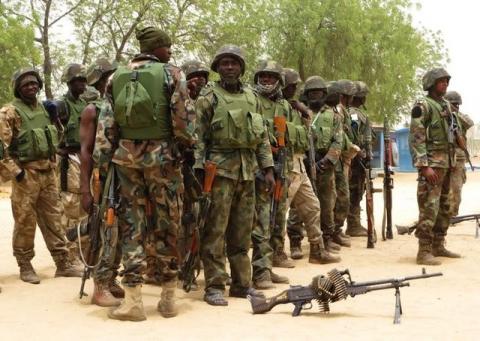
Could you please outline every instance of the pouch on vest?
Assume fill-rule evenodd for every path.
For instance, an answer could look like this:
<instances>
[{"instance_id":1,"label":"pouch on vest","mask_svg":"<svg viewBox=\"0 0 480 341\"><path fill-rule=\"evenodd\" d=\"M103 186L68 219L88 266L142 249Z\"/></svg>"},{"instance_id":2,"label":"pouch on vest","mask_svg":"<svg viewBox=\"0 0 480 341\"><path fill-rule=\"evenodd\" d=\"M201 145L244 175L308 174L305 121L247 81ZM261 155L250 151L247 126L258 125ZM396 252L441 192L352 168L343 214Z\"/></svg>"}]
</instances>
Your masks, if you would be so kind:
<instances>
[{"instance_id":1,"label":"pouch on vest","mask_svg":"<svg viewBox=\"0 0 480 341\"><path fill-rule=\"evenodd\" d=\"M50 155L54 155L56 152L59 141L58 136L58 132L57 128L53 125L47 125L45 128L45 134L47 135L47 139L49 146L49 151Z\"/></svg>"},{"instance_id":2,"label":"pouch on vest","mask_svg":"<svg viewBox=\"0 0 480 341\"><path fill-rule=\"evenodd\" d=\"M32 130L32 143L35 155L36 155L42 158L48 158L50 155L50 149L49 142L47 138L46 133L44 128L35 128L33 129Z\"/></svg>"}]
</instances>

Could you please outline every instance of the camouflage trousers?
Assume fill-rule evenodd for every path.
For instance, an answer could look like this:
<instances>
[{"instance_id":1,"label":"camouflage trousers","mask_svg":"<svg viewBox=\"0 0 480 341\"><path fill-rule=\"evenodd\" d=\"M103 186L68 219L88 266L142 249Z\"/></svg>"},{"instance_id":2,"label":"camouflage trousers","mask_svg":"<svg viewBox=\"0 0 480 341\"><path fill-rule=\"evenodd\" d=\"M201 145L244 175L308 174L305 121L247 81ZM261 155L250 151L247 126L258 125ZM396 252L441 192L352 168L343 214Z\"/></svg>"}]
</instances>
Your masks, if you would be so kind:
<instances>
[{"instance_id":1,"label":"camouflage trousers","mask_svg":"<svg viewBox=\"0 0 480 341\"><path fill-rule=\"evenodd\" d=\"M330 237L333 235L335 226L334 211L337 194L336 195L335 176L335 172L334 167L330 167L332 168L327 169L322 172L317 173L316 187L319 201L320 205L321 229L325 237Z\"/></svg>"},{"instance_id":2,"label":"camouflage trousers","mask_svg":"<svg viewBox=\"0 0 480 341\"><path fill-rule=\"evenodd\" d=\"M364 169L357 160L353 160L351 168L351 175L349 180L350 200L350 204L347 219L347 227L353 228L357 227L361 227L360 214L361 216L361 209L360 205L366 188L366 173Z\"/></svg>"},{"instance_id":3,"label":"camouflage trousers","mask_svg":"<svg viewBox=\"0 0 480 341\"><path fill-rule=\"evenodd\" d=\"M337 168L335 172L336 201L335 203L334 214L335 230L337 231L341 229L348 215L349 211L350 202L349 179L349 171L350 167L346 164L342 162L340 167Z\"/></svg>"},{"instance_id":4,"label":"camouflage trousers","mask_svg":"<svg viewBox=\"0 0 480 341\"><path fill-rule=\"evenodd\" d=\"M455 167L451 169L451 177L450 186L451 186L449 194L450 198L449 197L450 209L450 214L452 217L458 215L461 201L461 197L463 185L466 183L466 179L465 160L459 160L457 159Z\"/></svg>"},{"instance_id":5,"label":"camouflage trousers","mask_svg":"<svg viewBox=\"0 0 480 341\"><path fill-rule=\"evenodd\" d=\"M122 240L121 233L125 228L118 228L119 219L117 219L116 226L109 230L104 230L103 254L97 267L94 272L93 277L95 281L106 284L118 276L118 271L122 257L121 240ZM122 223L124 220L120 220ZM121 209L119 209L120 213Z\"/></svg>"},{"instance_id":6,"label":"camouflage trousers","mask_svg":"<svg viewBox=\"0 0 480 341\"><path fill-rule=\"evenodd\" d=\"M245 289L251 286L251 263L248 254L251 243L252 226L254 221L255 203L255 185L253 181L234 180L221 176L217 176L214 181L211 194L212 201L209 213L201 239L201 256L204 266L206 289L213 288L225 291L225 284L228 277L225 267L225 242L226 244L226 255L230 263L232 283L231 288Z\"/></svg>"},{"instance_id":7,"label":"camouflage trousers","mask_svg":"<svg viewBox=\"0 0 480 341\"><path fill-rule=\"evenodd\" d=\"M255 182L255 221L251 236L253 249L252 254L252 258L253 278L256 278L265 272L272 269L273 251L280 247L283 247L285 231L288 186L288 182L283 186L280 200L275 217L275 227L272 228L270 222L270 216L272 204L272 194L266 191L265 182L261 179L257 178Z\"/></svg>"},{"instance_id":8,"label":"camouflage trousers","mask_svg":"<svg viewBox=\"0 0 480 341\"><path fill-rule=\"evenodd\" d=\"M444 241L449 225L450 214L449 195L451 176L451 172L449 169L437 168L433 168L439 178L438 184L434 185L429 184L424 177L419 174L417 192L417 199L419 210L419 218L415 235L419 240L419 244L432 245L433 241L440 243Z\"/></svg>"},{"instance_id":9,"label":"camouflage trousers","mask_svg":"<svg viewBox=\"0 0 480 341\"><path fill-rule=\"evenodd\" d=\"M135 286L143 283L143 276L146 266L146 244L153 245L155 252L156 262L159 272L164 280L168 281L176 277L177 273L178 252L176 243L182 209L182 198L184 189L181 170L170 162L165 165L140 169L115 165L120 185L120 196L121 204L119 210L119 232L124 270L123 284L127 286ZM147 206L152 208L150 213Z\"/></svg>"},{"instance_id":10,"label":"camouflage trousers","mask_svg":"<svg viewBox=\"0 0 480 341\"><path fill-rule=\"evenodd\" d=\"M303 230L305 229L310 243L318 243L322 235L321 229L320 208L320 203L314 191L309 178L306 173L292 173L289 178L290 180L290 184L288 194L288 203L290 208L288 221L287 222L287 233L291 242L300 242L303 238Z\"/></svg>"},{"instance_id":11,"label":"camouflage trousers","mask_svg":"<svg viewBox=\"0 0 480 341\"><path fill-rule=\"evenodd\" d=\"M13 254L17 259L30 261L34 256L34 240L37 223L44 238L47 247L51 254L55 258L65 258L68 254L65 236L60 224L61 208L58 198L57 181L56 175L54 169L46 170L39 170L25 169L25 176L23 180L19 182L13 181L12 186L11 203L13 215L15 221L13 235Z\"/></svg>"}]
</instances>

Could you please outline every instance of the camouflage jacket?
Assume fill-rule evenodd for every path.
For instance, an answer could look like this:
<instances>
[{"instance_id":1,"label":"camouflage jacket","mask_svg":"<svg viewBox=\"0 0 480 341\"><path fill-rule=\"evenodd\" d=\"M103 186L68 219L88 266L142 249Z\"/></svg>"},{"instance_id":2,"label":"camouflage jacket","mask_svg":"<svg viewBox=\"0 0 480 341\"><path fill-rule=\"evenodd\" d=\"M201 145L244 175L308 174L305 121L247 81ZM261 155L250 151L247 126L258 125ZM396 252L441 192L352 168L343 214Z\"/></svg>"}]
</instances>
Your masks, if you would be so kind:
<instances>
[{"instance_id":1,"label":"camouflage jacket","mask_svg":"<svg viewBox=\"0 0 480 341\"><path fill-rule=\"evenodd\" d=\"M343 148L344 142L344 134L342 130L342 125L341 116L337 114L336 108L332 108L327 106L324 106L321 111L315 114L312 123L314 127L317 115L321 115L327 111L334 112L334 118L332 130L332 137L330 145L326 154L324 155L336 168L340 166L339 160ZM314 134L314 140L320 138Z\"/></svg>"},{"instance_id":2,"label":"camouflage jacket","mask_svg":"<svg viewBox=\"0 0 480 341\"><path fill-rule=\"evenodd\" d=\"M464 138L466 139L466 134L467 130L471 128L474 124L473 120L466 114L459 112L457 114L461 125ZM464 151L460 148L456 148L455 152L457 161L466 161L466 155Z\"/></svg>"},{"instance_id":3,"label":"camouflage jacket","mask_svg":"<svg viewBox=\"0 0 480 341\"><path fill-rule=\"evenodd\" d=\"M352 142L361 148L362 150L372 152L372 127L367 116L362 112L360 108L351 107L349 111L350 115L350 123L352 138Z\"/></svg>"},{"instance_id":4,"label":"camouflage jacket","mask_svg":"<svg viewBox=\"0 0 480 341\"><path fill-rule=\"evenodd\" d=\"M118 129L110 107L109 109L102 110L103 114L99 116L95 146L97 150L97 157L100 150L103 155L112 155L112 161L116 164L132 168L141 168L165 165L165 163L175 161L179 159L180 155L176 150L173 141L151 140L142 140L138 141L119 138ZM181 70L175 66L167 64L165 69L168 74L166 87L170 94L170 105L173 133L175 141L187 146L192 146L196 141L194 121L195 123L195 111L194 102L189 98L185 75ZM158 60L153 56L142 54L136 57L129 63L129 67L134 68L147 63ZM107 95L111 100L111 82L107 86ZM107 148L115 148L113 155L111 151L107 151Z\"/></svg>"},{"instance_id":5,"label":"camouflage jacket","mask_svg":"<svg viewBox=\"0 0 480 341\"><path fill-rule=\"evenodd\" d=\"M257 149L233 149L211 150L208 137L211 130L211 122L217 102L217 99L213 89L220 86L219 82L215 82L203 90L196 102L197 124L196 130L198 138L198 142L195 149L195 169L203 169L204 163L207 159L217 163L217 175L236 180L251 181L255 179L255 173L258 168L263 169L273 166L272 154L266 127L265 129L263 142L257 145ZM242 85L240 91L252 91Z\"/></svg>"}]
</instances>

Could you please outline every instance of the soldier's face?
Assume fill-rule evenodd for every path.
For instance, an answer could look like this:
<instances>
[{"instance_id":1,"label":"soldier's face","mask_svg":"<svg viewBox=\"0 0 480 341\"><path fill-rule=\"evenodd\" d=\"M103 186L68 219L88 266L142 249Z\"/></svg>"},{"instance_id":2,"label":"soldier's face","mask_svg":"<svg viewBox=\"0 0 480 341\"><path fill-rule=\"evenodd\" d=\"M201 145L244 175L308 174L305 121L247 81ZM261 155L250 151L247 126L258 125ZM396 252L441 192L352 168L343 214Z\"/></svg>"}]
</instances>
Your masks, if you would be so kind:
<instances>
[{"instance_id":1,"label":"soldier's face","mask_svg":"<svg viewBox=\"0 0 480 341\"><path fill-rule=\"evenodd\" d=\"M84 93L86 89L87 83L86 79L84 78L74 78L69 84L69 88L71 92L74 97L77 97Z\"/></svg>"},{"instance_id":2,"label":"soldier's face","mask_svg":"<svg viewBox=\"0 0 480 341\"><path fill-rule=\"evenodd\" d=\"M154 50L153 53L162 63L168 63L172 55L171 46L162 46L164 47L159 47Z\"/></svg>"},{"instance_id":3,"label":"soldier's face","mask_svg":"<svg viewBox=\"0 0 480 341\"><path fill-rule=\"evenodd\" d=\"M272 73L268 72L263 72L259 74L258 79L259 84L264 85L274 85L278 80L278 76Z\"/></svg>"},{"instance_id":4,"label":"soldier's face","mask_svg":"<svg viewBox=\"0 0 480 341\"><path fill-rule=\"evenodd\" d=\"M293 98L296 92L297 88L297 84L296 83L294 84L290 84L283 88L282 93L285 99L289 99Z\"/></svg>"},{"instance_id":5,"label":"soldier's face","mask_svg":"<svg viewBox=\"0 0 480 341\"><path fill-rule=\"evenodd\" d=\"M307 92L307 98L309 107L313 110L320 110L324 103L326 95L325 91L320 89L314 89Z\"/></svg>"},{"instance_id":6,"label":"soldier's face","mask_svg":"<svg viewBox=\"0 0 480 341\"><path fill-rule=\"evenodd\" d=\"M442 96L446 94L448 87L449 83L449 79L446 77L438 79L435 83L434 90L438 95Z\"/></svg>"},{"instance_id":7,"label":"soldier's face","mask_svg":"<svg viewBox=\"0 0 480 341\"><path fill-rule=\"evenodd\" d=\"M208 81L208 77L203 73L191 73L187 78L187 80L194 79L195 79L196 88L200 89L204 87L207 83Z\"/></svg>"},{"instance_id":8,"label":"soldier's face","mask_svg":"<svg viewBox=\"0 0 480 341\"><path fill-rule=\"evenodd\" d=\"M36 96L39 90L39 84L36 82L29 82L20 87L19 91L22 97L28 99L32 99L36 98Z\"/></svg>"},{"instance_id":9,"label":"soldier's face","mask_svg":"<svg viewBox=\"0 0 480 341\"><path fill-rule=\"evenodd\" d=\"M242 71L240 61L232 57L227 56L220 59L218 65L217 70L220 75L221 79L227 83L232 84L237 83Z\"/></svg>"}]
</instances>

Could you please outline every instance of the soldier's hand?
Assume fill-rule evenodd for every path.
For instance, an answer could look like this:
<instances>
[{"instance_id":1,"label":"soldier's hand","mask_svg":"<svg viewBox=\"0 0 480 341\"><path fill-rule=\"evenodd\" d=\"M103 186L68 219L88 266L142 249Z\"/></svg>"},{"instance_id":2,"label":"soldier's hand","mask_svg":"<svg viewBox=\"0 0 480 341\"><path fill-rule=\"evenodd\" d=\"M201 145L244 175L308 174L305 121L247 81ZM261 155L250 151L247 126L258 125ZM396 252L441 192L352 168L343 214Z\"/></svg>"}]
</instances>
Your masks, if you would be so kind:
<instances>
[{"instance_id":1,"label":"soldier's hand","mask_svg":"<svg viewBox=\"0 0 480 341\"><path fill-rule=\"evenodd\" d=\"M327 159L326 158L322 158L320 161L316 162L316 168L318 172L322 173L326 170L330 168L333 164Z\"/></svg>"},{"instance_id":2,"label":"soldier's hand","mask_svg":"<svg viewBox=\"0 0 480 341\"><path fill-rule=\"evenodd\" d=\"M426 179L429 184L435 185L439 183L439 177L438 175L433 168L429 167L422 167L421 171L421 175Z\"/></svg>"},{"instance_id":3,"label":"soldier's hand","mask_svg":"<svg viewBox=\"0 0 480 341\"><path fill-rule=\"evenodd\" d=\"M92 194L88 191L89 192L83 192L81 201L82 207L85 212L90 214L91 211L93 206L93 198Z\"/></svg>"},{"instance_id":4,"label":"soldier's hand","mask_svg":"<svg viewBox=\"0 0 480 341\"><path fill-rule=\"evenodd\" d=\"M275 189L275 182L274 171L273 167L269 167L266 171L265 173L265 177L266 191L269 193L273 193L273 192Z\"/></svg>"}]
</instances>

